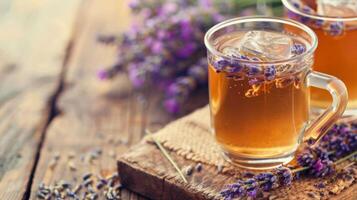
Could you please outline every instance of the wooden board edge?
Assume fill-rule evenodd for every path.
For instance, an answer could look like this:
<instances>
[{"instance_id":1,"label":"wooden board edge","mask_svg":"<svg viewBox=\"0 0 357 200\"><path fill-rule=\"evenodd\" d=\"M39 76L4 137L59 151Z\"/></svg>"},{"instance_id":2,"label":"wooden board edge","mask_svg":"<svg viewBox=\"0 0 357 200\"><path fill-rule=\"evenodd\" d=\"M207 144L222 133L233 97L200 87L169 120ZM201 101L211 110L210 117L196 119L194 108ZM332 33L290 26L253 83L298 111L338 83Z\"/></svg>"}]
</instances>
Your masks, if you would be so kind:
<instances>
[{"instance_id":1,"label":"wooden board edge","mask_svg":"<svg viewBox=\"0 0 357 200\"><path fill-rule=\"evenodd\" d=\"M136 164L127 160L124 158L119 158L117 162L119 177L123 186L128 189L132 191L140 194L151 199L158 200L183 200L181 199L190 200L203 200L209 199L202 194L192 191L188 187L181 188L175 183L176 181L169 177L161 176L157 175L153 172L145 170ZM180 194L179 197L175 195ZM152 184L146 184L150 182Z\"/></svg>"}]
</instances>

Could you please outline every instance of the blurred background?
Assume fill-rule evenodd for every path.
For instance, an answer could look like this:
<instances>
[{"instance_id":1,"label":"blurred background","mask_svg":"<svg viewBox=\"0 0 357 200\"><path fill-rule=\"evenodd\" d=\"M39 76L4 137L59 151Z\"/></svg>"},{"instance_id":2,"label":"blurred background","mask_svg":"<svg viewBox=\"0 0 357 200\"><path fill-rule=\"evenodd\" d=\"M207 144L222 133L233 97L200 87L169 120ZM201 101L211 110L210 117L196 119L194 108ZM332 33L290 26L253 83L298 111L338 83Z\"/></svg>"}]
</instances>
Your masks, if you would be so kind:
<instances>
[{"instance_id":1,"label":"blurred background","mask_svg":"<svg viewBox=\"0 0 357 200\"><path fill-rule=\"evenodd\" d=\"M145 95L145 91L150 91L149 87L162 92L162 104L165 110L172 114L178 114L183 112L185 106L191 97L198 92L207 89L207 73L206 50L203 41L204 34L212 26L226 19L240 16L259 15L271 15L280 16L282 12L281 0L171 0L132 0L128 2L127 6L130 11L131 21L129 27L124 33L116 35L99 35L97 40L104 44L116 45L118 48L118 53L116 61L110 66L100 69L97 74L99 80L115 79L118 74L123 73L127 73L131 84L135 90Z\"/></svg>"}]
</instances>

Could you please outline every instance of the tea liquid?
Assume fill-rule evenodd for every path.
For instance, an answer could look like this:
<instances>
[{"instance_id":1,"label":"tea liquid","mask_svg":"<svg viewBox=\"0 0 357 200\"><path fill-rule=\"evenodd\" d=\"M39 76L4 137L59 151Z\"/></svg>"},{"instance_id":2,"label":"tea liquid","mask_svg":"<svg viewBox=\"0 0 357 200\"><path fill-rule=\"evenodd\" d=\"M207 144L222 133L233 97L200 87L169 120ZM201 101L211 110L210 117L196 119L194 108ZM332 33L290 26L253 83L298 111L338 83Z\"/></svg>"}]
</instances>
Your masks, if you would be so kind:
<instances>
[{"instance_id":1,"label":"tea liquid","mask_svg":"<svg viewBox=\"0 0 357 200\"><path fill-rule=\"evenodd\" d=\"M289 153L295 151L299 142L305 127L308 120L309 108L309 91L305 83L305 77L310 65L301 66L299 70L287 73L287 72L278 73L273 80L265 80L262 76L263 81L256 84L251 83L252 78L243 73L236 74L232 74L225 72L217 72L210 60L209 69L209 83L210 101L212 120L212 125L218 142L222 147L224 151L237 156L256 158L266 158ZM240 39L243 33L237 33L223 36L217 40L216 47L219 51Z\"/></svg>"},{"instance_id":2,"label":"tea liquid","mask_svg":"<svg viewBox=\"0 0 357 200\"><path fill-rule=\"evenodd\" d=\"M357 109L357 29L353 30L348 30L341 36L334 37L328 34L324 31L320 29L314 29L318 37L319 41L319 45L316 52L315 59L314 70L333 75L342 80L346 85L348 90L349 98L348 108ZM323 90L313 89L311 94L312 96L312 105L320 107L327 107L332 102L331 96L329 93Z\"/></svg>"}]
</instances>

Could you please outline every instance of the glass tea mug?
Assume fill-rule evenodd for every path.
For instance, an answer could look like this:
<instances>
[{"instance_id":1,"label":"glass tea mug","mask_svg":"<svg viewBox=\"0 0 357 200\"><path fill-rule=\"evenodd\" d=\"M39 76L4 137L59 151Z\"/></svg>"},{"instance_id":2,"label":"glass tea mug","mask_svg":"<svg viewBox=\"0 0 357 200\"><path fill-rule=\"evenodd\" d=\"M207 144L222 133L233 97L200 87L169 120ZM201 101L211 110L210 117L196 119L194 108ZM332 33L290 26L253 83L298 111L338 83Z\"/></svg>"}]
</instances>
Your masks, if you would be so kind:
<instances>
[{"instance_id":1,"label":"glass tea mug","mask_svg":"<svg viewBox=\"0 0 357 200\"><path fill-rule=\"evenodd\" d=\"M304 137L310 136L318 140L324 135L326 131L343 113L346 107L348 97L344 83L335 77L312 70L315 49L317 48L317 37L311 29L296 21L286 19L265 17L244 17L225 21L212 27L205 35L205 44L208 50L209 86L209 97L212 129L216 139L222 150L225 158L239 166L254 169L264 169L273 168L292 160L295 152ZM309 88L312 87L323 89L329 92L333 100L331 105L314 121L309 122L310 95ZM249 49L241 54L241 49ZM284 57L285 53L290 57Z\"/></svg>"},{"instance_id":2,"label":"glass tea mug","mask_svg":"<svg viewBox=\"0 0 357 200\"><path fill-rule=\"evenodd\" d=\"M318 71L325 73L330 74L339 78L346 84L349 95L349 100L345 114L350 115L357 115L357 58L357 0L354 5L356 10L351 9L342 1L334 1L330 4L321 4L314 0L282 0L283 3L286 9L286 16L291 19L301 22L313 29L318 37L319 45L315 53L315 62L313 68ZM318 110L322 108L326 108L331 101L331 98L327 91L313 89L311 93L312 106ZM339 8L334 6L334 4L341 4Z\"/></svg>"}]
</instances>

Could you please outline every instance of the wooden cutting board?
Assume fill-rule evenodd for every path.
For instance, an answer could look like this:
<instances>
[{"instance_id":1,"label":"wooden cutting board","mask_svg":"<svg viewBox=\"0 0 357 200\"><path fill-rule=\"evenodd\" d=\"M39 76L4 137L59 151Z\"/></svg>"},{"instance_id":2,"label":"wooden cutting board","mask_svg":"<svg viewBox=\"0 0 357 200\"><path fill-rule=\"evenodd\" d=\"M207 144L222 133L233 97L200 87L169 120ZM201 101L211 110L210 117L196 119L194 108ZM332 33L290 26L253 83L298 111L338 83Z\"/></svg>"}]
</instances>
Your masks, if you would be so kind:
<instances>
[{"instance_id":1,"label":"wooden cutting board","mask_svg":"<svg viewBox=\"0 0 357 200\"><path fill-rule=\"evenodd\" d=\"M174 168L157 147L154 143L144 139L142 142L135 146L118 160L118 169L123 186L133 191L152 199L169 200L212 199L221 199L219 193L224 186L231 183L240 178L243 171L237 168L225 167L209 164L205 164L196 159L190 159L182 155L175 150L168 150L172 148L166 148L170 155L184 173L190 166L194 168L200 163L203 166L201 171L195 170L189 175L185 175L189 183L184 183ZM317 179L305 178L293 182L292 186L278 188L268 193L264 193L262 199L295 199L299 200L304 199L326 199L353 200L357 200L357 167L356 165L352 166L356 173L349 179L330 177L322 179ZM170 126L176 126L180 123L193 123L188 119L195 117L195 113L185 117L187 120L177 120L168 125L165 129L170 130ZM186 134L173 131L160 132L161 136L167 134ZM320 183L324 183L325 187L320 188L316 186ZM203 108L202 110L209 108Z\"/></svg>"}]
</instances>

